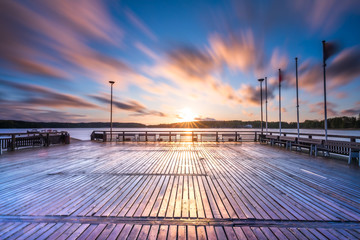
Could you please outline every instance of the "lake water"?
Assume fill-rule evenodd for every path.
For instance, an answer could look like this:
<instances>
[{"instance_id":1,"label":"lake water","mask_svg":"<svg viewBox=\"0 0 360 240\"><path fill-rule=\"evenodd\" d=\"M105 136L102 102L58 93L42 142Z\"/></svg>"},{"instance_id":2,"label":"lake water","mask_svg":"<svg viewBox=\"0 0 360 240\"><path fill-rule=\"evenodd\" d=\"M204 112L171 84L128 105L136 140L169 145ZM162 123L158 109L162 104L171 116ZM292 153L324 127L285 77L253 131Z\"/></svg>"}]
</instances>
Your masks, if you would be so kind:
<instances>
[{"instance_id":1,"label":"lake water","mask_svg":"<svg viewBox=\"0 0 360 240\"><path fill-rule=\"evenodd\" d=\"M192 129L190 128L113 128L113 131L193 131L191 130L198 131L253 131L257 130L260 131L260 129L250 128L252 129L245 129L215 128L217 129L211 128ZM93 130L105 131L109 131L109 128L95 128L97 129L89 128L52 128L52 130L65 131L69 132L71 137L81 140L90 140L90 136ZM328 134L331 135L360 136L360 130L328 130ZM324 134L324 129L301 129L299 133L318 134ZM27 131L33 129L0 129L0 133L23 133ZM282 129L282 132L288 132L295 133L298 131L295 129ZM280 131L277 129L269 129L269 131ZM37 129L38 131L43 130L41 129Z\"/></svg>"}]
</instances>

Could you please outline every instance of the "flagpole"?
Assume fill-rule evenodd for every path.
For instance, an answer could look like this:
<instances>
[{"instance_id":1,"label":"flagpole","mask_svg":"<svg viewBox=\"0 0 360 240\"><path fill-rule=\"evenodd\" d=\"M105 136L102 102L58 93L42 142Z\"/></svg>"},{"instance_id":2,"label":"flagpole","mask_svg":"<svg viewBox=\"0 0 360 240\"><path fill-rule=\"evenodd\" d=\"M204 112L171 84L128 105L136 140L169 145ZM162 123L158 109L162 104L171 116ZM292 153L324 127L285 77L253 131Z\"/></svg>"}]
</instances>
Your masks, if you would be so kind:
<instances>
[{"instance_id":1,"label":"flagpole","mask_svg":"<svg viewBox=\"0 0 360 240\"><path fill-rule=\"evenodd\" d=\"M279 136L281 136L281 71L279 68Z\"/></svg>"},{"instance_id":2,"label":"flagpole","mask_svg":"<svg viewBox=\"0 0 360 240\"><path fill-rule=\"evenodd\" d=\"M266 109L266 136L268 133L268 114L267 109L268 101L267 96L268 98L267 93L267 77L265 77L265 95L266 103L265 101Z\"/></svg>"},{"instance_id":3,"label":"flagpole","mask_svg":"<svg viewBox=\"0 0 360 240\"><path fill-rule=\"evenodd\" d=\"M295 57L296 73L296 92L297 106L296 104L297 110L297 130L298 138L300 137L299 130L299 104L298 89L298 59L299 58Z\"/></svg>"},{"instance_id":4,"label":"flagpole","mask_svg":"<svg viewBox=\"0 0 360 240\"><path fill-rule=\"evenodd\" d=\"M326 51L325 47L326 43L324 39L322 42L323 48L323 67L324 85L324 114L325 120L324 118L325 132L325 141L329 140L328 139L327 132L328 127L327 122L327 108L326 91L326 60L325 51Z\"/></svg>"},{"instance_id":5,"label":"flagpole","mask_svg":"<svg viewBox=\"0 0 360 240\"><path fill-rule=\"evenodd\" d=\"M262 101L263 103L262 96L262 82L264 81L263 77L262 79L258 79L258 80L260 84L260 94L261 110L261 135L263 135L263 108Z\"/></svg>"}]
</instances>

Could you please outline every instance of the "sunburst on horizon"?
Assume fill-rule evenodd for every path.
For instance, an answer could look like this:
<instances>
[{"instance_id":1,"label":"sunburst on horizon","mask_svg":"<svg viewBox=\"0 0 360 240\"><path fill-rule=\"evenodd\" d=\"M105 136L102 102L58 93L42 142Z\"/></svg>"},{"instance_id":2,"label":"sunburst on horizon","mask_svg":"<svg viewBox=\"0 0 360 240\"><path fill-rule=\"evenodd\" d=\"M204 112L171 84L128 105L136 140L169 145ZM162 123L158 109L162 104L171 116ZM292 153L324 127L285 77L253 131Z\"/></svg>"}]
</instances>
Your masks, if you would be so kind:
<instances>
[{"instance_id":1,"label":"sunburst on horizon","mask_svg":"<svg viewBox=\"0 0 360 240\"><path fill-rule=\"evenodd\" d=\"M182 109L181 109L178 115L178 118L179 122L191 122L196 121L197 116L198 117L190 108L186 107Z\"/></svg>"}]
</instances>

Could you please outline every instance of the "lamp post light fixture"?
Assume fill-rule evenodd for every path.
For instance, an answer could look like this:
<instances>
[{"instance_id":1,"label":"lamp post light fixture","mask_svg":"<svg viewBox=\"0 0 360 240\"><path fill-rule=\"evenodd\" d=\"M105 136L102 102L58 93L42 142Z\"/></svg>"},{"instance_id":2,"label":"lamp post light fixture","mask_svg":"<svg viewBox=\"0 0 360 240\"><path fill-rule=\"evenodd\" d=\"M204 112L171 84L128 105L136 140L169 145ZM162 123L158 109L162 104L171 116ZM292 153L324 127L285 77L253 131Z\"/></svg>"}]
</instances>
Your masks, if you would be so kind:
<instances>
[{"instance_id":1,"label":"lamp post light fixture","mask_svg":"<svg viewBox=\"0 0 360 240\"><path fill-rule=\"evenodd\" d=\"M261 110L261 135L263 135L263 108L262 103L263 105L262 94L262 83L264 80L264 78L259 79L258 80L260 83L260 94Z\"/></svg>"},{"instance_id":2,"label":"lamp post light fixture","mask_svg":"<svg viewBox=\"0 0 360 240\"><path fill-rule=\"evenodd\" d=\"M109 82L111 85L111 99L110 106L111 104L110 109L110 143L112 140L112 129L113 125L112 120L112 110L113 94L113 84L116 82L112 81L109 81Z\"/></svg>"}]
</instances>

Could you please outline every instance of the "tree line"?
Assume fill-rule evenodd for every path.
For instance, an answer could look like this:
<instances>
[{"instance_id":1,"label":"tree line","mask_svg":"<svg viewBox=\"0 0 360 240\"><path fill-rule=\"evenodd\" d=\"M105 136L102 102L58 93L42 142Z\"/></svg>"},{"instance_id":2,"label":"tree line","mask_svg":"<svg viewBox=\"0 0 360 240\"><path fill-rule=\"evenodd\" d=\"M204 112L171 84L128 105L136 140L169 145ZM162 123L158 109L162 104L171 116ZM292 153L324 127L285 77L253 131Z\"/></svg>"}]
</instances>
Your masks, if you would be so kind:
<instances>
[{"instance_id":1,"label":"tree line","mask_svg":"<svg viewBox=\"0 0 360 240\"><path fill-rule=\"evenodd\" d=\"M261 128L261 121L250 121L232 120L230 121L206 121L186 122L152 125L148 125L137 123L125 123L113 122L113 128L251 128ZM0 128L51 128L109 128L109 122L99 122L77 123L47 122L33 122L9 120L0 120ZM360 113L358 117L336 117L328 119L328 129L360 129ZM320 129L324 128L324 121L314 120L306 120L300 123L300 128L307 129ZM281 122L282 128L297 128L297 122ZM279 122L268 122L268 128L279 128ZM265 122L263 122L263 126L265 129Z\"/></svg>"},{"instance_id":2,"label":"tree line","mask_svg":"<svg viewBox=\"0 0 360 240\"><path fill-rule=\"evenodd\" d=\"M251 126L253 128L261 128L261 121L247 121L233 120L231 121L199 121L190 123L186 122L178 123L165 124L153 125L149 125L146 127L157 128L189 128L187 127L196 128L246 128ZM360 129L360 113L358 118L354 117L345 117L347 116L330 118L328 120L328 129ZM300 123L300 128L307 129L319 129L324 128L324 120L321 121L317 120L306 120ZM297 128L297 122L281 122L282 128ZM279 128L279 122L268 122L268 128ZM265 122L263 122L263 126L265 129Z\"/></svg>"}]
</instances>

